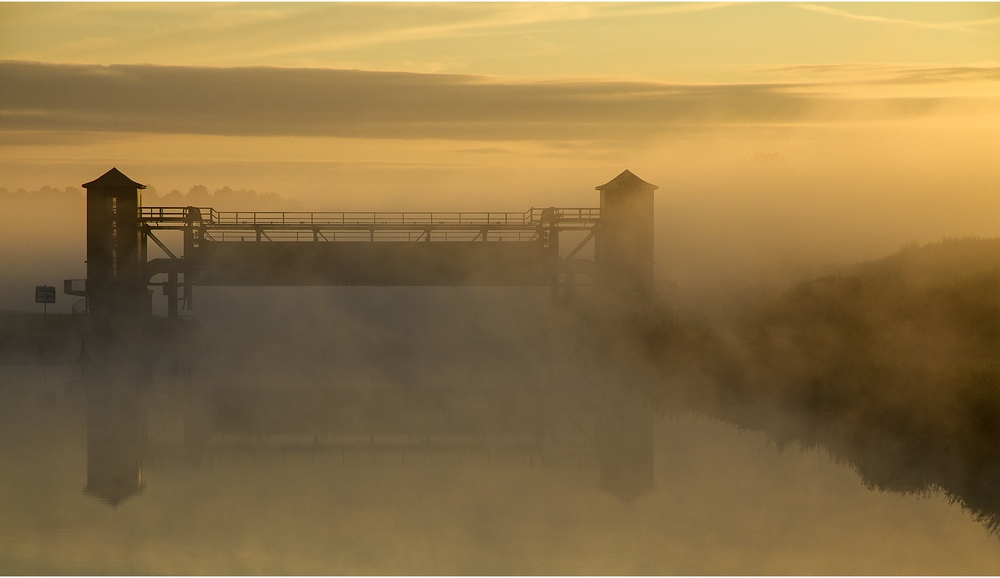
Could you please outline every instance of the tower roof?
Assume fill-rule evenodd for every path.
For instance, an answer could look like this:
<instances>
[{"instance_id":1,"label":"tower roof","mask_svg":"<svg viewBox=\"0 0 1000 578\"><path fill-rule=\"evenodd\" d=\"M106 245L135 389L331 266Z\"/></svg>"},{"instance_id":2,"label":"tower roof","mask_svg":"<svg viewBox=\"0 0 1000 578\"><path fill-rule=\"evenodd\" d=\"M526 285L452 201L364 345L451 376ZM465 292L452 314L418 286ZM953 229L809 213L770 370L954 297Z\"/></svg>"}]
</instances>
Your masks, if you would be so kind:
<instances>
[{"instance_id":1,"label":"tower roof","mask_svg":"<svg viewBox=\"0 0 1000 578\"><path fill-rule=\"evenodd\" d=\"M138 189L146 189L145 185L136 182L132 180L116 168L114 166L102 176L90 182L83 184L82 187L87 188L118 187L122 187Z\"/></svg>"},{"instance_id":2,"label":"tower roof","mask_svg":"<svg viewBox=\"0 0 1000 578\"><path fill-rule=\"evenodd\" d=\"M627 169L609 182L594 188L601 191L624 189L634 189L649 188L654 191L660 187L644 181Z\"/></svg>"}]
</instances>

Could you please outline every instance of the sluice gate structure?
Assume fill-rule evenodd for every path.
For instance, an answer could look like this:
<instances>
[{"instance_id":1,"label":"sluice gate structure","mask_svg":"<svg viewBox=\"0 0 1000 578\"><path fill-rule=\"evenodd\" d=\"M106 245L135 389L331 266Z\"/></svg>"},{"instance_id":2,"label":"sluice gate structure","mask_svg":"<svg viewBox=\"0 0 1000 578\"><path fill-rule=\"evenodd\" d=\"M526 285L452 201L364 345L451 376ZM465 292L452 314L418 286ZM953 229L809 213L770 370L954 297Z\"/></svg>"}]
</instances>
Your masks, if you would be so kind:
<instances>
[{"instance_id":1,"label":"sluice gate structure","mask_svg":"<svg viewBox=\"0 0 1000 578\"><path fill-rule=\"evenodd\" d=\"M159 245L169 256L145 262L147 278L166 273L167 279L159 283L168 299L168 316L176 317L179 297L185 308L191 308L193 286L357 285L366 286L552 286L555 295L571 293L578 274L593 279L593 262L574 258L581 248L596 236L600 209L532 209L523 213L413 212L290 213L220 212L210 208L184 207L154 207L139 209L140 236ZM162 231L182 231L184 238L184 255L175 257L155 235ZM588 234L565 259L559 256L559 239L569 231L581 231Z\"/></svg>"},{"instance_id":2,"label":"sluice gate structure","mask_svg":"<svg viewBox=\"0 0 1000 578\"><path fill-rule=\"evenodd\" d=\"M480 286L549 287L554 301L573 301L578 286L593 288L597 304L637 313L650 310L654 297L653 264L653 192L658 188L626 170L600 187L600 207L534 208L519 212L227 212L208 207L151 207L141 205L142 185L114 168L84 186L87 192L87 279L65 281L65 293L83 296L97 351L115 349L108 344L139 335L143 325L153 321L153 295L158 289L166 299L167 324L181 316L180 311L194 309L195 286ZM595 418L594 450L600 469L602 487L629 499L653 489L652 410L634 394L609 385L601 395ZM88 445L88 479L99 480L90 491L101 496L103 487L118 500L142 488L141 463L134 443L122 445L122 438L145 438L144 419L90 424L93 440ZM91 371L91 389L99 390L109 371ZM87 396L97 407L116 397L105 392ZM161 237L180 233L184 241L172 250ZM129 354L108 356L107 365L126 360ZM162 250L163 257L150 258L150 244ZM129 425L118 434L112 422ZM99 421L100 411L93 410L90 416Z\"/></svg>"},{"instance_id":3,"label":"sluice gate structure","mask_svg":"<svg viewBox=\"0 0 1000 578\"><path fill-rule=\"evenodd\" d=\"M139 192L146 187L113 168L100 178L83 185L87 192L87 277L83 291L79 281L66 281L66 293L87 296L87 309L97 324L152 314L149 287L161 288L168 301L168 317L176 317L179 310L193 308L194 286L549 286L557 298L571 298L577 284L602 286L618 298L643 304L653 299L653 191L657 188L627 171L597 189L602 193L600 208L533 208L523 212L221 212L209 207L143 207ZM183 233L183 248L178 256L156 234L173 230ZM559 242L572 232L583 232L583 238L565 247ZM148 259L150 243L161 248L167 257ZM588 244L592 244L593 260L576 257Z\"/></svg>"}]
</instances>

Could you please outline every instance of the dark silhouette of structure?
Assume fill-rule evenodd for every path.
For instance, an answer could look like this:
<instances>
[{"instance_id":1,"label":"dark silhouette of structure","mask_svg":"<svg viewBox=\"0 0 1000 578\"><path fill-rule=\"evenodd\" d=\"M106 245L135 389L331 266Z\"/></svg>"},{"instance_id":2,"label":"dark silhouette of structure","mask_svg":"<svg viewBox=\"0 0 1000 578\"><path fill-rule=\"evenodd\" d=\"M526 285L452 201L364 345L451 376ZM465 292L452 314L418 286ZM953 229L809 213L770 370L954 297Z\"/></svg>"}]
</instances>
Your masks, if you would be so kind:
<instances>
[{"instance_id":1,"label":"dark silhouette of structure","mask_svg":"<svg viewBox=\"0 0 1000 578\"><path fill-rule=\"evenodd\" d=\"M296 285L441 286L478 285L509 286L551 286L556 297L571 298L580 276L627 301L646 302L653 300L653 192L658 188L625 171L597 189L601 194L600 208L534 208L522 213L467 212L221 212L209 207L141 207L139 191L146 187L113 168L99 178L83 185L87 190L87 278L84 292L67 281L66 293L87 296L89 313L98 324L151 315L150 286L160 286L168 299L168 317L176 317L182 300L184 309L192 309L194 285ZM183 253L176 256L156 235L163 230L183 233ZM569 231L587 234L563 257L560 241ZM169 257L148 260L148 241L157 244ZM593 240L594 261L577 258L579 252ZM151 281L162 274L166 280Z\"/></svg>"},{"instance_id":2,"label":"dark silhouette of structure","mask_svg":"<svg viewBox=\"0 0 1000 578\"><path fill-rule=\"evenodd\" d=\"M145 238L139 234L139 190L147 188L141 184L133 181L114 167L98 179L82 185L87 191L87 280L86 285L87 309L97 327L104 330L114 320L138 319L149 311L151 306L150 295L145 286L143 275L145 271Z\"/></svg>"},{"instance_id":3,"label":"dark silhouette of structure","mask_svg":"<svg viewBox=\"0 0 1000 578\"><path fill-rule=\"evenodd\" d=\"M600 232L596 246L595 261L598 269L597 278L611 293L644 303L651 302L654 297L653 251L654 243L654 192L658 187L642 180L626 169L614 179L596 188L600 193Z\"/></svg>"},{"instance_id":4,"label":"dark silhouette of structure","mask_svg":"<svg viewBox=\"0 0 1000 578\"><path fill-rule=\"evenodd\" d=\"M578 286L595 287L601 302L637 312L648 310L654 298L653 261L653 192L658 188L626 170L596 190L600 191L600 208L533 208L523 212L221 212L209 207L142 207L139 192L146 187L113 168L99 178L83 185L87 191L87 277L84 289L78 281L66 280L65 292L84 296L95 334L105 336L104 342L132 340L129 347L119 348L113 358L134 363L146 354L135 344L144 324L152 321L152 287L160 287L167 298L167 319L177 319L181 308L192 310L194 286L326 285L403 286L550 286L554 300L571 301ZM141 448L144 437L143 419L131 418L143 408L121 388L98 385L92 387L88 452L88 490L114 505L141 489ZM653 489L652 410L631 390L605 392L596 417L596 447L602 487L628 500ZM182 254L176 254L156 235L166 231L182 233ZM109 363L111 347L94 348L95 363ZM150 240L166 253L166 258L147 258ZM577 257L593 241L594 260Z\"/></svg>"}]
</instances>

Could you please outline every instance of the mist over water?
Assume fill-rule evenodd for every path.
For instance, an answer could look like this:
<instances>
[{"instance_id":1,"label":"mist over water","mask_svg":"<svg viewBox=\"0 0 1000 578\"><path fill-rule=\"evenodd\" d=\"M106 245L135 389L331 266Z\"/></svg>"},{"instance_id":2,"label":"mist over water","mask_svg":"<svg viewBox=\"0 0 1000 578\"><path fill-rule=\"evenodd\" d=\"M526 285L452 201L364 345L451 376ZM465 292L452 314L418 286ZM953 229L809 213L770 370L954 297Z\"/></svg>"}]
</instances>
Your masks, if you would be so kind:
<instances>
[{"instance_id":1,"label":"mist over water","mask_svg":"<svg viewBox=\"0 0 1000 578\"><path fill-rule=\"evenodd\" d=\"M81 493L86 471L86 426L82 399L72 396L47 412L36 411L28 376L16 372L5 380L4 407L18 414L5 419L4 486L5 567L14 572L341 573L393 572L432 573L640 573L833 572L844 573L935 572L990 573L996 562L996 543L961 510L933 494L924 498L868 491L847 466L836 466L823 451L777 450L758 435L739 432L729 425L692 416L660 420L657 424L656 492L627 505L595 487L595 471L579 467L534 467L512 457L508 463L486 462L482 456L416 455L355 455L292 453L225 453L196 470L154 461L146 466L147 489L115 508Z\"/></svg>"},{"instance_id":2,"label":"mist over water","mask_svg":"<svg viewBox=\"0 0 1000 578\"><path fill-rule=\"evenodd\" d=\"M955 375L990 395L990 273L999 263L989 242L971 240L965 261L943 249L892 278L890 297L857 298L879 263L842 271L842 281L813 281L799 269L753 277L746 263L710 268L719 277L663 266L679 284L674 293L664 284L655 324L643 330L584 300L574 308L552 304L548 288L236 288L196 287L195 320L184 321L190 374L161 361L121 365L116 374L127 386L112 402L95 396L80 378L79 329L68 312L74 298L63 295L46 320L30 314L30 290L41 272L61 271L49 284L84 275L69 257L82 251L82 193L61 191L63 228L47 248L27 255L13 240L4 244L7 309L0 373L3 419L2 567L14 573L614 573L993 573L1000 565L1000 549L983 501L925 465L858 450L910 440L927 456L918 440L871 431L857 412L889 409L918 417L947 397L926 394ZM601 480L598 435L601 408L618 404L618 420L635 399L652 415L655 490L637 495L618 495ZM110 437L143 434L141 490L113 500L84 492L95 423L106 423ZM899 367L919 374L931 359L940 364L926 383L897 375ZM52 229L26 220L21 238L45 238ZM909 310L886 309L902 296L916 299ZM937 262L953 268L933 279L925 272ZM965 318L954 306L928 307L972 299ZM955 472L971 463L937 462L938 470ZM667 264L691 257L663 251ZM932 309L925 326L911 312ZM981 320L982 328L966 327L962 319ZM690 278L713 290L693 290Z\"/></svg>"}]
</instances>

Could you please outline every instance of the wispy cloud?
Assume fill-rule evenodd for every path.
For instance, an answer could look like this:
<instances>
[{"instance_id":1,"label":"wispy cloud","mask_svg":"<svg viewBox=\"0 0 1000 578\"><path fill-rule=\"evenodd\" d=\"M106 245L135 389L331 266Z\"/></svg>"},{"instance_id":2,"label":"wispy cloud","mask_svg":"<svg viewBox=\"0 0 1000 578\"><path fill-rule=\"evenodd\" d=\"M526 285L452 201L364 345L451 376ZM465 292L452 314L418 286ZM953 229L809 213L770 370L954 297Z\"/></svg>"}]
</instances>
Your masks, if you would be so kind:
<instances>
[{"instance_id":1,"label":"wispy cloud","mask_svg":"<svg viewBox=\"0 0 1000 578\"><path fill-rule=\"evenodd\" d=\"M0 61L0 129L23 130L134 132L190 134L336 136L372 138L470 138L480 140L622 139L656 134L685 127L736 124L780 124L909 118L932 114L950 101L937 97L875 97L833 95L824 83L792 83L692 85L586 79L536 82L476 76L320 69L175 67L144 65L96 66ZM958 71L944 69L924 71L923 80L963 76Z\"/></svg>"},{"instance_id":2,"label":"wispy cloud","mask_svg":"<svg viewBox=\"0 0 1000 578\"><path fill-rule=\"evenodd\" d=\"M257 57L270 57L335 52L379 45L399 44L408 42L506 33L545 23L689 13L721 9L733 3L706 3L638 5L574 3L523 4L519 3L501 3L492 11L485 14L478 11L471 17L442 24L380 28L376 30L352 34L342 34L321 39L287 44L278 48L259 51Z\"/></svg>"},{"instance_id":3,"label":"wispy cloud","mask_svg":"<svg viewBox=\"0 0 1000 578\"><path fill-rule=\"evenodd\" d=\"M1000 24L1000 18L994 18L953 22L930 22L906 19L890 18L881 16L857 14L844 10L828 6L811 4L793 4L798 8L847 19L913 28L951 31L970 34L980 33L977 27Z\"/></svg>"},{"instance_id":4,"label":"wispy cloud","mask_svg":"<svg viewBox=\"0 0 1000 578\"><path fill-rule=\"evenodd\" d=\"M888 64L809 64L754 67L759 71L777 74L794 74L810 78L813 83L824 83L877 85L888 84L907 84L912 85L966 82L1000 83L1000 63L985 63L974 65L910 65Z\"/></svg>"}]
</instances>

